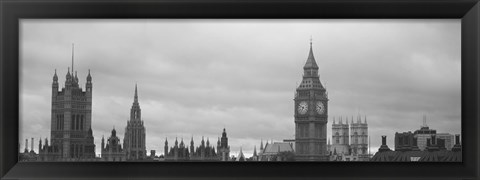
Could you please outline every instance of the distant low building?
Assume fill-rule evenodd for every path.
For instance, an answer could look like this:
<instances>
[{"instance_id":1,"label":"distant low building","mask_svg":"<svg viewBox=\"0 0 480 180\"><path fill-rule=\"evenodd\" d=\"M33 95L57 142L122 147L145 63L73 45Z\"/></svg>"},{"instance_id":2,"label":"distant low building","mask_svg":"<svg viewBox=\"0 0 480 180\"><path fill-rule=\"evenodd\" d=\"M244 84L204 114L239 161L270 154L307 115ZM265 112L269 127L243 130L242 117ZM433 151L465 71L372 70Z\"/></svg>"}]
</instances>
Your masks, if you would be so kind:
<instances>
[{"instance_id":1,"label":"distant low building","mask_svg":"<svg viewBox=\"0 0 480 180\"><path fill-rule=\"evenodd\" d=\"M429 162L462 162L462 147L459 139L460 135L456 135L456 142L450 151L445 148L441 148L444 146L444 139L438 139L434 136L427 139L426 150L422 151L414 146L410 149L402 148L398 151L394 151L390 150L386 144L386 136L382 136L382 144L377 153L372 157L371 161L397 162L401 162L405 161L410 162L410 161ZM435 141L437 143L431 143Z\"/></svg>"},{"instance_id":2,"label":"distant low building","mask_svg":"<svg viewBox=\"0 0 480 180\"><path fill-rule=\"evenodd\" d=\"M259 161L293 161L295 160L294 151L292 146L290 143L280 142L269 143L267 142L264 148L262 148L258 158Z\"/></svg>"},{"instance_id":3,"label":"distant low building","mask_svg":"<svg viewBox=\"0 0 480 180\"><path fill-rule=\"evenodd\" d=\"M447 150L451 150L454 147L455 143L454 138L455 140L455 136L451 134L447 133L437 133L436 136L438 139L443 139L445 142L445 147Z\"/></svg>"},{"instance_id":4,"label":"distant low building","mask_svg":"<svg viewBox=\"0 0 480 180\"><path fill-rule=\"evenodd\" d=\"M34 140L32 137L31 142L31 148L32 149L28 150L28 139L26 139L25 144L25 148L23 153L19 153L19 161L37 161L39 155L34 151ZM41 146L40 144L39 148Z\"/></svg>"},{"instance_id":5,"label":"distant low building","mask_svg":"<svg viewBox=\"0 0 480 180\"><path fill-rule=\"evenodd\" d=\"M423 119L423 124L420 129L415 131L414 134L414 136L417 140L417 144L420 150L424 151L427 145L427 139L431 138L432 135L436 134L436 130L432 129L429 128L426 123L426 116L424 116Z\"/></svg>"},{"instance_id":6,"label":"distant low building","mask_svg":"<svg viewBox=\"0 0 480 180\"><path fill-rule=\"evenodd\" d=\"M417 138L415 138L413 133L409 131L409 132L398 133L398 131L395 135L395 151L416 151L420 150L418 147L417 142Z\"/></svg>"},{"instance_id":7,"label":"distant low building","mask_svg":"<svg viewBox=\"0 0 480 180\"><path fill-rule=\"evenodd\" d=\"M102 136L101 149L101 157L103 161L124 161L126 160L126 156L125 152L122 148L121 143L120 145L120 140L116 135L116 131L114 128L111 132L111 136L107 139L107 144L105 145L104 139Z\"/></svg>"},{"instance_id":8,"label":"distant low building","mask_svg":"<svg viewBox=\"0 0 480 180\"><path fill-rule=\"evenodd\" d=\"M230 150L230 146L228 144L228 140L225 128L222 134L222 138L217 140L217 148L210 144L208 137L206 143L203 137L200 145L197 147L194 146L193 136L190 142L190 146L188 148L185 144L182 137L180 144L176 138L174 146L169 148L167 139L165 140L164 153L164 160L167 161L229 161ZM217 151L214 150L217 149Z\"/></svg>"}]
</instances>

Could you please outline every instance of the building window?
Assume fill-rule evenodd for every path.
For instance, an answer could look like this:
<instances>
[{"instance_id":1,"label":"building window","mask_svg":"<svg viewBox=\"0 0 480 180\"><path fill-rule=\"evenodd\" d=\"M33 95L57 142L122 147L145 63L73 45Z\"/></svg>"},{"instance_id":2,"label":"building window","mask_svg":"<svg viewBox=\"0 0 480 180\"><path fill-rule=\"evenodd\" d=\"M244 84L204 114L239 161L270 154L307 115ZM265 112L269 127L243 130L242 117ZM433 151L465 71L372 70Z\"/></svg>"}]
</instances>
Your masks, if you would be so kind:
<instances>
[{"instance_id":1,"label":"building window","mask_svg":"<svg viewBox=\"0 0 480 180\"><path fill-rule=\"evenodd\" d=\"M76 119L75 130L79 130L80 124L79 126L80 120L79 119L79 115L76 115Z\"/></svg>"},{"instance_id":2,"label":"building window","mask_svg":"<svg viewBox=\"0 0 480 180\"><path fill-rule=\"evenodd\" d=\"M80 129L83 130L84 128L84 117L82 114L80 117Z\"/></svg>"},{"instance_id":3,"label":"building window","mask_svg":"<svg viewBox=\"0 0 480 180\"><path fill-rule=\"evenodd\" d=\"M71 115L71 130L74 130L74 126L75 122L74 115Z\"/></svg>"}]
</instances>

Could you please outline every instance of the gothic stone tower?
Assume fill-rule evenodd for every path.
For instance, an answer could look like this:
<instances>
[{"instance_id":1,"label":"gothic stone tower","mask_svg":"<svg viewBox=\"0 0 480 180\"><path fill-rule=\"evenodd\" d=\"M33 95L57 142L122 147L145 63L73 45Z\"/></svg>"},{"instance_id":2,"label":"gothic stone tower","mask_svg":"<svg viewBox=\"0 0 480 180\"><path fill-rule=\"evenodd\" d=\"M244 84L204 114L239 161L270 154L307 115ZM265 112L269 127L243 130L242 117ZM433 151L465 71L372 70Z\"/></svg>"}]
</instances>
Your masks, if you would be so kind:
<instances>
[{"instance_id":1,"label":"gothic stone tower","mask_svg":"<svg viewBox=\"0 0 480 180\"><path fill-rule=\"evenodd\" d=\"M296 160L303 161L328 161L328 156L326 150L326 133L327 135L326 127L328 120L328 98L326 90L320 82L318 71L319 68L314 58L312 48L312 44L310 41L310 49L307 61L303 68L304 72L302 82L296 90L294 101L295 107L294 111L295 123L295 140Z\"/></svg>"},{"instance_id":2,"label":"gothic stone tower","mask_svg":"<svg viewBox=\"0 0 480 180\"><path fill-rule=\"evenodd\" d=\"M361 117L357 115L357 120L355 123L352 116L351 129L351 141L352 154L356 155L357 154L361 155L364 154L368 154L367 149L368 151L368 125L366 119L366 115L363 124L361 121Z\"/></svg>"},{"instance_id":3,"label":"gothic stone tower","mask_svg":"<svg viewBox=\"0 0 480 180\"><path fill-rule=\"evenodd\" d=\"M125 128L124 145L124 149L126 153L127 160L141 160L146 157L145 134L145 129L143 121L141 118L141 111L138 100L137 85L135 85L135 92L133 106L132 104L130 115L130 119L127 123L127 127Z\"/></svg>"},{"instance_id":4,"label":"gothic stone tower","mask_svg":"<svg viewBox=\"0 0 480 180\"><path fill-rule=\"evenodd\" d=\"M341 116L338 123L336 123L335 118L333 119L332 130L332 140L333 142L330 151L335 152L338 154L343 154L345 155L350 154L349 137L349 129L348 120L347 118L344 124Z\"/></svg>"},{"instance_id":5,"label":"gothic stone tower","mask_svg":"<svg viewBox=\"0 0 480 180\"><path fill-rule=\"evenodd\" d=\"M79 82L76 71L74 75L73 60L73 52L72 55L72 74L70 74L70 67L66 75L65 87L59 91L58 77L55 69L55 73L53 77L52 90L51 126L51 150L48 160L65 161L80 159L86 159L95 158L95 146L93 142L93 138L91 126L92 122L91 116L92 114L92 78L89 71L86 80L86 92L79 86Z\"/></svg>"},{"instance_id":6,"label":"gothic stone tower","mask_svg":"<svg viewBox=\"0 0 480 180\"><path fill-rule=\"evenodd\" d=\"M217 142L217 150L218 156L219 156L221 161L228 161L229 159L230 146L228 144L228 139L227 134L225 129L224 127L221 139L220 138Z\"/></svg>"}]
</instances>

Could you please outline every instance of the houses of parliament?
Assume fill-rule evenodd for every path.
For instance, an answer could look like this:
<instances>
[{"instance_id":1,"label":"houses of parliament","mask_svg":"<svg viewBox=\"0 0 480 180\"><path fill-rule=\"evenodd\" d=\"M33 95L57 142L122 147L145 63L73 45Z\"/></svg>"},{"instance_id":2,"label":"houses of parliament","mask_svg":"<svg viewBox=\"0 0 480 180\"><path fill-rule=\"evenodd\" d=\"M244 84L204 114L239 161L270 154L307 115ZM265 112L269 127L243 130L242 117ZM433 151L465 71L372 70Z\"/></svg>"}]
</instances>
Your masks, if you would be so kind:
<instances>
[{"instance_id":1,"label":"houses of parliament","mask_svg":"<svg viewBox=\"0 0 480 180\"><path fill-rule=\"evenodd\" d=\"M73 45L72 47L72 65L68 69L65 79L65 86L59 90L59 79L55 70L52 85L51 129L50 134L51 140L45 139L44 144L39 140L39 151L37 161L136 161L152 160L155 155L154 149L147 157L146 142L146 130L141 111L137 85L135 84L133 102L131 106L129 119L126 123L123 143L117 135L116 128L112 129L110 137L101 137L100 158L96 156L92 125L92 98L93 88L92 77L89 70L86 79L85 89L79 86L79 79L74 67ZM291 149L295 149L295 159L301 161L326 161L330 159L331 146L327 144L328 103L329 99L327 91L320 80L319 67L314 57L311 41L310 48L306 62L303 68L303 75L301 84L297 87L294 99L295 138ZM216 143L210 143L210 139L202 137L201 141L196 147L193 138L188 142L177 138L173 141L164 140L164 161L230 161L231 157L226 129L224 128ZM273 157L277 152L268 152L269 157ZM334 143L334 149L341 145ZM288 147L277 143L279 147ZM363 145L360 149L365 152ZM338 134L331 138L337 138ZM341 151L339 147L336 151Z\"/></svg>"}]
</instances>

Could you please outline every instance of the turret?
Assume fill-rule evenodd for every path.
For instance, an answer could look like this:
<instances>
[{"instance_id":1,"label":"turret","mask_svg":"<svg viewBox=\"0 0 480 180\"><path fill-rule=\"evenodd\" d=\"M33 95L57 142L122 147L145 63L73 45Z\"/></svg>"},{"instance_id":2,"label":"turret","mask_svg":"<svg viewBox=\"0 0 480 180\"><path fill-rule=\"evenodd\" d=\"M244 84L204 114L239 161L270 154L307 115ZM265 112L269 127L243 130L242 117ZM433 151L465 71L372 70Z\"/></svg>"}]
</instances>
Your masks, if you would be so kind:
<instances>
[{"instance_id":1,"label":"turret","mask_svg":"<svg viewBox=\"0 0 480 180\"><path fill-rule=\"evenodd\" d=\"M53 78L52 89L52 98L56 97L58 93L59 86L57 73L56 72L56 68L55 71Z\"/></svg>"},{"instance_id":2,"label":"turret","mask_svg":"<svg viewBox=\"0 0 480 180\"><path fill-rule=\"evenodd\" d=\"M221 146L225 148L229 147L228 146L228 139L225 127L223 130L221 141Z\"/></svg>"},{"instance_id":3,"label":"turret","mask_svg":"<svg viewBox=\"0 0 480 180\"><path fill-rule=\"evenodd\" d=\"M182 147L184 147L183 137L181 138L180 147L184 148Z\"/></svg>"},{"instance_id":4,"label":"turret","mask_svg":"<svg viewBox=\"0 0 480 180\"><path fill-rule=\"evenodd\" d=\"M77 71L75 71L75 84L78 85L78 83L79 79L78 81Z\"/></svg>"},{"instance_id":5,"label":"turret","mask_svg":"<svg viewBox=\"0 0 480 180\"><path fill-rule=\"evenodd\" d=\"M263 149L263 139L261 139L260 150L262 153Z\"/></svg>"},{"instance_id":6,"label":"turret","mask_svg":"<svg viewBox=\"0 0 480 180\"><path fill-rule=\"evenodd\" d=\"M72 77L70 73L70 67L68 67L67 74L66 73L65 88L67 89L71 88L72 84Z\"/></svg>"},{"instance_id":7,"label":"turret","mask_svg":"<svg viewBox=\"0 0 480 180\"><path fill-rule=\"evenodd\" d=\"M193 136L192 136L190 144L190 157L192 157L194 153L194 145Z\"/></svg>"},{"instance_id":8,"label":"turret","mask_svg":"<svg viewBox=\"0 0 480 180\"><path fill-rule=\"evenodd\" d=\"M91 96L93 86L92 88L92 78L90 73L90 69L89 68L87 77L86 80L87 78L86 87L85 85L87 93Z\"/></svg>"},{"instance_id":9,"label":"turret","mask_svg":"<svg viewBox=\"0 0 480 180\"><path fill-rule=\"evenodd\" d=\"M168 153L168 141L166 137L165 141L164 152L164 157L167 157Z\"/></svg>"},{"instance_id":10,"label":"turret","mask_svg":"<svg viewBox=\"0 0 480 180\"><path fill-rule=\"evenodd\" d=\"M31 138L31 148L30 153L34 153L34 138Z\"/></svg>"},{"instance_id":11,"label":"turret","mask_svg":"<svg viewBox=\"0 0 480 180\"><path fill-rule=\"evenodd\" d=\"M103 151L105 146L104 137L105 136L102 136L101 145L101 150Z\"/></svg>"},{"instance_id":12,"label":"turret","mask_svg":"<svg viewBox=\"0 0 480 180\"><path fill-rule=\"evenodd\" d=\"M39 142L39 153L42 152L42 141L40 137Z\"/></svg>"},{"instance_id":13,"label":"turret","mask_svg":"<svg viewBox=\"0 0 480 180\"><path fill-rule=\"evenodd\" d=\"M313 53L312 46L312 42L310 42L310 48L308 57L306 62L303 68L304 70L304 77L318 77L318 70L319 68L315 60Z\"/></svg>"}]
</instances>

